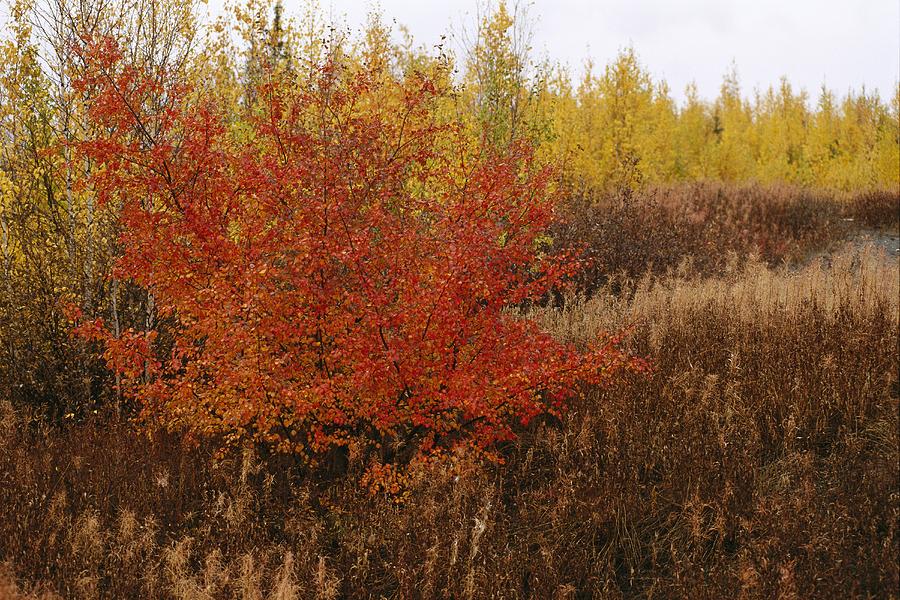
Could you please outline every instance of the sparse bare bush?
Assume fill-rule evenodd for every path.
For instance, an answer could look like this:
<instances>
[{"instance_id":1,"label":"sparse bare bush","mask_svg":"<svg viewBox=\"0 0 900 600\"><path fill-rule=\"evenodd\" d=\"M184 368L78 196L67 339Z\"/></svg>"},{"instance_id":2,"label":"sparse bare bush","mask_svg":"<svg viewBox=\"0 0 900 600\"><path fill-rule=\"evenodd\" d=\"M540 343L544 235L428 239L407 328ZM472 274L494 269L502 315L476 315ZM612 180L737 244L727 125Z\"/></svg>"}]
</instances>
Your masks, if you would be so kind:
<instances>
[{"instance_id":1,"label":"sparse bare bush","mask_svg":"<svg viewBox=\"0 0 900 600\"><path fill-rule=\"evenodd\" d=\"M755 256L770 265L801 264L816 252L830 249L849 233L860 228L896 227L900 198L896 192L873 192L845 198L832 193L785 186L737 186L718 183L695 183L646 190L588 194L570 201L552 235L558 251L577 250L590 264L575 280L580 291L590 293L606 283L617 289L623 283L637 279L648 272L659 275L686 265L699 274L716 275Z\"/></svg>"}]
</instances>

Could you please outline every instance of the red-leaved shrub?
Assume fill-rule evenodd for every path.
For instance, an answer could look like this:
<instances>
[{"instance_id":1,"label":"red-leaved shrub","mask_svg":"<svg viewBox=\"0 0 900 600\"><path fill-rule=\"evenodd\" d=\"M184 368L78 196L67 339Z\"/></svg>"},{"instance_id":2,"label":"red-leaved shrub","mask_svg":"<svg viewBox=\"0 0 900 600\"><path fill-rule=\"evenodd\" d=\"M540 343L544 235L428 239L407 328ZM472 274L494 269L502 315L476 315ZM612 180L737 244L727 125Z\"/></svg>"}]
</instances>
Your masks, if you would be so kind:
<instances>
[{"instance_id":1,"label":"red-leaved shrub","mask_svg":"<svg viewBox=\"0 0 900 600\"><path fill-rule=\"evenodd\" d=\"M302 84L273 77L256 92L261 101L246 129L232 130L217 104L125 65L112 43L93 44L85 58L92 67L81 85L96 92L89 118L107 134L81 147L99 166L92 182L103 201L121 203L122 249L117 273L147 289L162 328L113 336L100 320L81 319L80 333L105 343L107 363L120 374L122 391L162 424L233 443L251 441L312 460L337 447L376 460L369 472L393 481L390 467L466 446L482 450L514 436L514 428L541 414L557 412L583 382L597 383L618 367L639 367L605 338L585 352L555 340L510 308L543 294L577 266L571 259L547 256L543 234L553 217L554 200L547 187L551 173L534 163L528 146L517 144L502 152L468 148L459 125L439 122L435 105L447 96L424 75L394 77L329 62ZM168 109L154 112L145 109L148 97L166 97Z\"/></svg>"}]
</instances>

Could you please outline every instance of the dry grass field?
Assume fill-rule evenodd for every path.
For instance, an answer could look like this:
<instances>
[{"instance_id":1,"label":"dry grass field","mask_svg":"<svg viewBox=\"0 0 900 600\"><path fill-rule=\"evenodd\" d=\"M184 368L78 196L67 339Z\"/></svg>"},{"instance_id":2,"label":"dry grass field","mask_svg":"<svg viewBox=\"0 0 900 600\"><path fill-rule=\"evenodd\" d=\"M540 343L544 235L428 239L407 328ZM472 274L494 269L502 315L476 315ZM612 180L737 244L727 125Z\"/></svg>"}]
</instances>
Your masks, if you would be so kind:
<instances>
[{"instance_id":1,"label":"dry grass field","mask_svg":"<svg viewBox=\"0 0 900 600\"><path fill-rule=\"evenodd\" d=\"M205 449L183 448L173 436L144 436L127 423L98 418L66 426L50 425L4 402L0 422L0 596L12 598L671 598L896 598L900 579L900 448L898 444L900 285L897 258L881 247L842 243L844 218L871 219L869 226L895 227L889 209L873 217L821 210L798 217L791 199L747 209L766 226L721 249L736 218L705 215L704 234L693 234L685 202L656 198L653 218L676 224L634 238L635 259L622 251L615 276L583 286L591 295L569 296L527 313L559 337L579 342L599 331L628 330L627 347L650 362L652 370L588 392L560 423L547 420L522 431L517 441L500 449L504 462L481 464L462 459L422 472L403 498L374 497L357 485L352 464L348 475L310 474L283 460L249 451L216 459ZM625 207L595 237L614 244L642 213ZM581 230L576 236L602 257L617 256ZM638 260L655 266L640 273Z\"/></svg>"}]
</instances>

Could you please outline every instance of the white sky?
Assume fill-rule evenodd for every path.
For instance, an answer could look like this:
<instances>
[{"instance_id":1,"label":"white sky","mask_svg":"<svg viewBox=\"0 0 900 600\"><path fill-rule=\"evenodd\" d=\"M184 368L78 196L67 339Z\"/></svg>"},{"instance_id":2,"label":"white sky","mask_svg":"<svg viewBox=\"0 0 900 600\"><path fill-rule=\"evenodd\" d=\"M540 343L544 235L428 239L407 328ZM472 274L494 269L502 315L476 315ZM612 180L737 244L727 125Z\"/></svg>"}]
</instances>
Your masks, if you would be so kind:
<instances>
[{"instance_id":1,"label":"white sky","mask_svg":"<svg viewBox=\"0 0 900 600\"><path fill-rule=\"evenodd\" d=\"M745 95L775 83L785 74L793 85L804 88L815 98L822 83L841 94L852 88L877 89L885 100L891 97L900 76L900 0L535 0L526 3L534 22L534 53L571 65L577 74L588 55L602 68L624 46L633 45L643 63L656 78L666 78L676 99L682 99L685 86L695 80L702 98L716 97L723 75L734 60ZM362 26L373 7L379 7L387 21L407 25L418 44L430 46L439 42L441 34L473 28L479 0L318 0L322 10L356 30ZM299 12L300 0L282 0L288 15Z\"/></svg>"},{"instance_id":2,"label":"white sky","mask_svg":"<svg viewBox=\"0 0 900 600\"><path fill-rule=\"evenodd\" d=\"M891 98L900 78L900 0L518 0L527 7L533 23L535 55L568 64L577 76L588 56L602 69L622 47L632 45L655 79L665 78L677 100L683 100L685 86L694 80L703 98L715 98L725 73L734 61L745 96L776 83L783 74L796 87L805 88L815 100L823 83L841 95L851 89L877 90L885 100ZM483 7L486 0L314 0L327 15L359 31L371 10L379 8L388 24L395 21L408 27L418 44L429 47L439 42L443 33L457 40L462 29L473 30L480 1ZM282 0L287 14L299 14L308 0ZM7 0L0 0L0 24L4 30L8 11ZM213 15L220 12L223 0L209 0L208 9ZM511 8L517 0L507 0Z\"/></svg>"}]
</instances>

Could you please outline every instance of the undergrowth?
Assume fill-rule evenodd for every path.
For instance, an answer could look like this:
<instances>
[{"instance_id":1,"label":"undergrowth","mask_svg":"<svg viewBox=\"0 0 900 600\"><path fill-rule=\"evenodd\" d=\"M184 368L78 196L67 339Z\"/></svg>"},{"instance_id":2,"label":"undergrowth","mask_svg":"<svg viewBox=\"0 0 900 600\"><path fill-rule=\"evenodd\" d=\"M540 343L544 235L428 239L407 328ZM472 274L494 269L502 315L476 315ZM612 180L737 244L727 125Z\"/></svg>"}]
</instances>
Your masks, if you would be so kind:
<instances>
[{"instance_id":1,"label":"undergrowth","mask_svg":"<svg viewBox=\"0 0 900 600\"><path fill-rule=\"evenodd\" d=\"M591 297L568 298L564 308L535 308L530 315L556 335L579 343L598 331L630 327L629 347L652 362L653 370L592 391L559 422L534 425L500 451L504 462L485 466L462 459L438 465L415 481L403 499L368 495L351 477L313 476L249 450L216 460L205 448L188 448L169 436L147 437L126 423L99 419L58 427L4 403L0 455L0 593L8 597L314 598L651 597L896 597L900 546L898 476L898 264L882 255L849 253L796 270L774 269L757 259L723 268L715 277L701 277L684 266L626 284L615 293L599 287Z\"/></svg>"}]
</instances>

